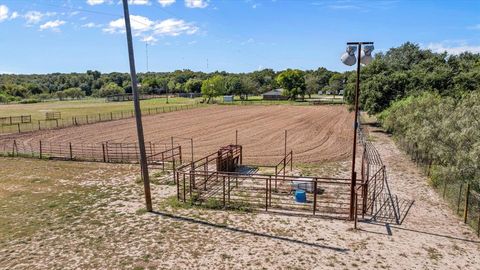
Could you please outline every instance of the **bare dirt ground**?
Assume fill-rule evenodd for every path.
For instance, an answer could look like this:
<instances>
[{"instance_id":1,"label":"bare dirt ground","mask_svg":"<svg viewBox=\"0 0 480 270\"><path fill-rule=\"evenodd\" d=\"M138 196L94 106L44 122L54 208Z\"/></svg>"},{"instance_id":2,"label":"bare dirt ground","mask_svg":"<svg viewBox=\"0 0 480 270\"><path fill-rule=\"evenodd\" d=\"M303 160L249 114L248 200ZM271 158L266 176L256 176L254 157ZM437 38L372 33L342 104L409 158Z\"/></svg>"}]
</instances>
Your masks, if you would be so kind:
<instances>
[{"instance_id":1,"label":"bare dirt ground","mask_svg":"<svg viewBox=\"0 0 480 270\"><path fill-rule=\"evenodd\" d=\"M3 213L0 218L0 269L480 269L480 241L468 227L462 223L434 191L427 184L427 180L385 134L373 131L370 136L387 166L391 188L400 196L416 201L402 225L360 222L358 230L352 230L353 222L310 217L290 216L261 211L252 213L186 208L165 201L176 192L174 186L160 184L158 180L170 176L156 173L152 184L155 213L144 213L143 187L137 177L137 166L0 158L2 175L0 194L0 206ZM348 161L307 167L309 171L322 176L326 173L342 175L348 171Z\"/></svg>"},{"instance_id":2,"label":"bare dirt ground","mask_svg":"<svg viewBox=\"0 0 480 270\"><path fill-rule=\"evenodd\" d=\"M251 164L269 164L282 158L284 150L284 130L288 130L288 149L294 149L295 162L308 163L314 163L343 160L350 155L351 127L353 119L353 114L349 112L345 106L305 106L272 105L268 106L214 106L184 111L144 117L144 125L146 140L159 143L163 145L170 145L170 137L194 138L194 156L198 158L216 151L223 145L235 143L235 130L238 130L238 143L244 146L244 160ZM136 132L134 118L55 130L48 130L31 133L12 135L0 137L0 141L4 139L13 139L38 147L38 141L85 143L118 142L136 142ZM190 144L189 140L175 139L175 144L181 144L186 156L190 157Z\"/></svg>"}]
</instances>

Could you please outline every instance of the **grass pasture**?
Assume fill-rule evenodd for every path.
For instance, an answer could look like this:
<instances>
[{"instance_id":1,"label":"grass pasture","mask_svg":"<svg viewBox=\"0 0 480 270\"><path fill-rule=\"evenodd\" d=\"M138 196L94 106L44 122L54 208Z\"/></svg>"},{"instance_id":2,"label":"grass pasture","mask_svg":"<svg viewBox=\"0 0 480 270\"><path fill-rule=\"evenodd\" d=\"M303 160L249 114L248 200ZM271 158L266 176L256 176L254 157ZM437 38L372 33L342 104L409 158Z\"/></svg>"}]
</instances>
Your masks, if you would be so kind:
<instances>
[{"instance_id":1,"label":"grass pasture","mask_svg":"<svg viewBox=\"0 0 480 270\"><path fill-rule=\"evenodd\" d=\"M115 112L133 110L133 101L117 102L105 102L105 98L97 99L87 98L89 99L64 101L51 101L29 104L10 104L0 105L0 117L16 116L23 115L31 115L33 123L34 122L45 119L45 113L48 111L56 111L61 112L62 118L67 119L76 116ZM144 100L140 101L142 110L147 110L150 108L165 107L186 104L191 104L195 102L195 99L183 98L169 98L169 104L167 104L165 98L157 98L153 99Z\"/></svg>"}]
</instances>

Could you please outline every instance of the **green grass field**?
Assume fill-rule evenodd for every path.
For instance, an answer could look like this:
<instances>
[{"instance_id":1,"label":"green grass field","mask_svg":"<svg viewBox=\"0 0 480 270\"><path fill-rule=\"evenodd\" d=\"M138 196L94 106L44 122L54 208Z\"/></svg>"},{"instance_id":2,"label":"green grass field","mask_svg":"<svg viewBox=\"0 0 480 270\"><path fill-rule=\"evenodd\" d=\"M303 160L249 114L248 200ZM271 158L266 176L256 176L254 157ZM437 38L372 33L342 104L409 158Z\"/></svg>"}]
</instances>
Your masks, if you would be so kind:
<instances>
[{"instance_id":1,"label":"green grass field","mask_svg":"<svg viewBox=\"0 0 480 270\"><path fill-rule=\"evenodd\" d=\"M29 104L16 104L0 105L0 117L27 115L32 115L32 121L43 120L47 111L56 111L61 112L63 118L70 118L73 116L77 116L89 114L107 113L114 112L133 110L133 101L119 102L105 102L105 99L83 99L85 100L62 101L51 101ZM141 100L141 106L144 111L149 108L164 107L186 104L194 104L198 99L180 98L169 98L169 104L166 104L166 98L156 98L158 99Z\"/></svg>"}]
</instances>

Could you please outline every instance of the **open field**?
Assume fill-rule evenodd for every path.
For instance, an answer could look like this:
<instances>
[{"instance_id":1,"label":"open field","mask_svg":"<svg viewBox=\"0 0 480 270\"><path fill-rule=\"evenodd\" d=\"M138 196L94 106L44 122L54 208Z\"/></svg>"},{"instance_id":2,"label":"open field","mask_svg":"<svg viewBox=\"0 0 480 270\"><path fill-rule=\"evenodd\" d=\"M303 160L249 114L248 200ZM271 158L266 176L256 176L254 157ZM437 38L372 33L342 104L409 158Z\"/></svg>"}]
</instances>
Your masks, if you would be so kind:
<instances>
[{"instance_id":1,"label":"open field","mask_svg":"<svg viewBox=\"0 0 480 270\"><path fill-rule=\"evenodd\" d=\"M293 149L295 163L319 163L327 161L345 160L350 155L351 147L351 124L353 120L353 113L349 113L346 106L301 106L274 105L270 106L212 106L189 110L149 116L144 117L144 125L146 140L165 145L171 145L170 136L194 139L194 153L196 158L217 151L220 146L235 142L235 130L238 130L238 143L244 146L244 159L246 163L255 164L270 164L281 159L284 153L284 130L288 130L287 150ZM44 130L32 133L19 134L0 137L0 140L10 140L15 139L20 143L37 147L39 140L55 143L68 142L79 144L110 142L132 142L136 141L135 119L125 119L121 120L55 130ZM175 139L175 144L181 144L186 157L190 157L190 142L186 140Z\"/></svg>"},{"instance_id":2,"label":"open field","mask_svg":"<svg viewBox=\"0 0 480 270\"><path fill-rule=\"evenodd\" d=\"M16 104L0 105L0 117L27 115L31 115L34 122L38 120L44 120L46 111L57 111L61 112L63 118L68 119L75 116L123 111L133 110L133 102L105 102L105 98L94 99L90 99L65 101L51 101L29 104ZM142 109L172 106L182 104L191 104L195 102L195 99L181 98L169 98L169 104L166 104L166 98L155 98L157 99L142 100L141 105Z\"/></svg>"},{"instance_id":3,"label":"open field","mask_svg":"<svg viewBox=\"0 0 480 270\"><path fill-rule=\"evenodd\" d=\"M82 163L11 158L0 158L1 165L0 205L2 213L0 217L0 269L234 269L477 269L480 264L480 239L458 219L442 200L427 184L427 180L406 155L401 152L385 134L372 132L371 138L387 165L391 185L395 192L416 201L402 225L360 222L358 231L353 230L352 222L311 217L277 214L263 211L248 213L183 207L171 199L176 187L164 184L158 180L171 177L153 171L152 193L155 213L144 213L143 186L138 178L138 165L119 165L96 163ZM319 175L348 175L349 162L334 162L317 166L299 167L301 171Z\"/></svg>"}]
</instances>

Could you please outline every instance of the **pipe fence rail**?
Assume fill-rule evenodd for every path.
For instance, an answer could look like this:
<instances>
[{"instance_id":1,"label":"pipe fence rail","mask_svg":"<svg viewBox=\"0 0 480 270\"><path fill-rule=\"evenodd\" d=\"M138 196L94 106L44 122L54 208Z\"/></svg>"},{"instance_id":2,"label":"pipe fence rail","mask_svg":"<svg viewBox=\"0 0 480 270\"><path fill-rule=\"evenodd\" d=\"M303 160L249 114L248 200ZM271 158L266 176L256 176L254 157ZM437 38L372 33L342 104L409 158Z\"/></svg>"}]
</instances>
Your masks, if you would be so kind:
<instances>
[{"instance_id":1,"label":"pipe fence rail","mask_svg":"<svg viewBox=\"0 0 480 270\"><path fill-rule=\"evenodd\" d=\"M191 171L177 170L177 199L186 203L199 204L210 204L219 205L225 208L240 208L247 211L262 209L266 211L278 211L302 214L310 214L335 218L345 219L349 218L350 179L316 177L296 176L277 177L277 184L275 188L275 175L261 174L244 174L237 172L205 171ZM294 191L300 187L306 190L307 201L303 203L298 203L293 200Z\"/></svg>"},{"instance_id":2,"label":"pipe fence rail","mask_svg":"<svg viewBox=\"0 0 480 270\"><path fill-rule=\"evenodd\" d=\"M111 163L139 163L140 159L137 143L123 143L105 142L92 144L65 142L45 141L40 140L37 142L23 142L15 140L6 140L0 142L0 156L23 157L33 157L43 159L54 159L80 161L87 161ZM169 148L162 144L146 142L147 164L152 165L161 166L163 171L171 169L175 169L175 164L181 164L182 160L182 150L181 146L176 146Z\"/></svg>"},{"instance_id":3,"label":"pipe fence rail","mask_svg":"<svg viewBox=\"0 0 480 270\"><path fill-rule=\"evenodd\" d=\"M97 123L102 122L120 120L134 117L134 110L123 110L125 111L120 111L105 113L78 115L66 118L55 119L47 120L47 119L32 121L30 116L30 121L26 122L16 122L11 125L7 125L1 124L4 121L8 121L11 117L4 117L0 119L0 134L6 134L30 132L34 131L50 129L56 129ZM167 106L150 108L146 108L142 110L142 115L146 116L183 110L191 109L203 106L202 104L198 103L188 104ZM8 120L2 120L4 118Z\"/></svg>"}]
</instances>

